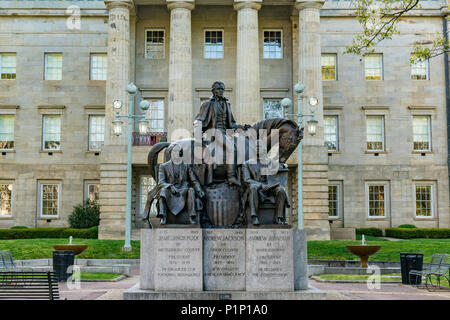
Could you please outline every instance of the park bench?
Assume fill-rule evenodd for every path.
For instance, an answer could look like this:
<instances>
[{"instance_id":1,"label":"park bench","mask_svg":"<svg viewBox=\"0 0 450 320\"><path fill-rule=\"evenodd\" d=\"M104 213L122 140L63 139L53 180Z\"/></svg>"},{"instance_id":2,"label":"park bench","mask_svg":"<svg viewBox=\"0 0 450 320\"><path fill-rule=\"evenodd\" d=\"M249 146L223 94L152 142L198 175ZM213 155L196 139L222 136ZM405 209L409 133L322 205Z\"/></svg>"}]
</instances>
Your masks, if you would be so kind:
<instances>
[{"instance_id":1,"label":"park bench","mask_svg":"<svg viewBox=\"0 0 450 320\"><path fill-rule=\"evenodd\" d=\"M411 283L411 276L418 276L425 277L425 287L428 289L434 288L436 287L441 288L441 278L444 278L450 281L450 274L449 276L450 268L450 254L433 254L430 262L427 267L422 270L410 270L409 275L409 279ZM436 279L436 285L431 281L434 276ZM428 286L431 285L431 287Z\"/></svg>"},{"instance_id":2,"label":"park bench","mask_svg":"<svg viewBox=\"0 0 450 320\"><path fill-rule=\"evenodd\" d=\"M53 272L27 271L0 271L0 300L59 300L60 298L57 278Z\"/></svg>"},{"instance_id":3,"label":"park bench","mask_svg":"<svg viewBox=\"0 0 450 320\"><path fill-rule=\"evenodd\" d=\"M0 251L0 270L5 269L15 269L16 267L12 255L9 251Z\"/></svg>"}]
</instances>

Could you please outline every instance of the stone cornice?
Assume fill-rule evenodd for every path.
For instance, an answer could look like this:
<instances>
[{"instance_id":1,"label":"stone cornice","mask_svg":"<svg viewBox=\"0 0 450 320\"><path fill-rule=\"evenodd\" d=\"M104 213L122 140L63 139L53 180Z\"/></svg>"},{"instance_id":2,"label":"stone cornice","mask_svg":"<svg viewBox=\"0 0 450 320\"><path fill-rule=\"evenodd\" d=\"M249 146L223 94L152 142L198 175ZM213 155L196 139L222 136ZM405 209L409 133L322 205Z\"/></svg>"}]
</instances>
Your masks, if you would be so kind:
<instances>
[{"instance_id":1,"label":"stone cornice","mask_svg":"<svg viewBox=\"0 0 450 320\"><path fill-rule=\"evenodd\" d=\"M295 4L295 8L298 10L302 10L306 8L308 8L321 9L325 2L324 0L296 0Z\"/></svg>"},{"instance_id":2,"label":"stone cornice","mask_svg":"<svg viewBox=\"0 0 450 320\"><path fill-rule=\"evenodd\" d=\"M104 2L108 10L110 10L114 8L125 8L129 9L133 8L133 1L131 0L104 0Z\"/></svg>"},{"instance_id":3,"label":"stone cornice","mask_svg":"<svg viewBox=\"0 0 450 320\"><path fill-rule=\"evenodd\" d=\"M167 6L169 10L170 11L177 8L182 8L190 10L193 10L195 7L195 1L190 0L186 1L176 1L167 0Z\"/></svg>"},{"instance_id":4,"label":"stone cornice","mask_svg":"<svg viewBox=\"0 0 450 320\"><path fill-rule=\"evenodd\" d=\"M234 10L238 11L242 9L248 8L256 10L260 10L261 6L261 0L249 1L237 1L235 0L235 4L233 5L234 9Z\"/></svg>"}]
</instances>

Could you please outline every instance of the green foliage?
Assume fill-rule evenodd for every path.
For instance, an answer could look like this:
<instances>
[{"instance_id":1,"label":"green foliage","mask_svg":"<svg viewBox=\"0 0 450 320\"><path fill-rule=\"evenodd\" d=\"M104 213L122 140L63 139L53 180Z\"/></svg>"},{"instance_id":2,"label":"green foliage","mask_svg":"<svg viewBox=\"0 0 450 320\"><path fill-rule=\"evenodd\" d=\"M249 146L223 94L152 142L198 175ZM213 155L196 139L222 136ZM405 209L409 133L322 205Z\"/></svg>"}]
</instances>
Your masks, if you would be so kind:
<instances>
[{"instance_id":1,"label":"green foliage","mask_svg":"<svg viewBox=\"0 0 450 320\"><path fill-rule=\"evenodd\" d=\"M360 235L364 234L365 236L370 235L368 236L380 237L384 234L383 233L381 229L377 228L357 228L356 230L356 234L360 234Z\"/></svg>"},{"instance_id":2,"label":"green foliage","mask_svg":"<svg viewBox=\"0 0 450 320\"><path fill-rule=\"evenodd\" d=\"M387 228L385 230L386 236L391 237L402 239L426 238L439 239L446 239L450 238L450 228L443 228L439 229L435 228L418 228L414 229L408 228Z\"/></svg>"},{"instance_id":3,"label":"green foliage","mask_svg":"<svg viewBox=\"0 0 450 320\"><path fill-rule=\"evenodd\" d=\"M400 225L396 228L405 228L412 229L416 229L418 228L414 225L410 224L402 224L404 225Z\"/></svg>"},{"instance_id":4,"label":"green foliage","mask_svg":"<svg viewBox=\"0 0 450 320\"><path fill-rule=\"evenodd\" d=\"M100 207L97 202L88 200L83 203L75 206L73 211L70 215L68 221L69 219L69 224L71 228L79 229L88 228L94 227L99 225L100 219Z\"/></svg>"},{"instance_id":5,"label":"green foliage","mask_svg":"<svg viewBox=\"0 0 450 320\"><path fill-rule=\"evenodd\" d=\"M11 230L18 229L28 229L28 227L24 226L14 226L10 228Z\"/></svg>"},{"instance_id":6,"label":"green foliage","mask_svg":"<svg viewBox=\"0 0 450 320\"><path fill-rule=\"evenodd\" d=\"M390 40L395 35L400 34L397 27L398 23L405 14L414 9L421 9L420 0L355 0L353 3L357 19L362 29L354 38L351 45L347 46L344 53L350 53L358 55L365 55L374 53L374 47L379 43L386 39ZM434 40L425 39L424 41L414 42L413 55L410 60L412 64L416 62L422 61L450 51L450 46L441 33L437 33Z\"/></svg>"},{"instance_id":7,"label":"green foliage","mask_svg":"<svg viewBox=\"0 0 450 320\"><path fill-rule=\"evenodd\" d=\"M98 237L98 227L91 227L93 228L82 229L60 228L38 228L16 229L0 229L0 240L13 239L24 239L57 238L69 238L69 236L73 236L74 238L97 239Z\"/></svg>"}]
</instances>

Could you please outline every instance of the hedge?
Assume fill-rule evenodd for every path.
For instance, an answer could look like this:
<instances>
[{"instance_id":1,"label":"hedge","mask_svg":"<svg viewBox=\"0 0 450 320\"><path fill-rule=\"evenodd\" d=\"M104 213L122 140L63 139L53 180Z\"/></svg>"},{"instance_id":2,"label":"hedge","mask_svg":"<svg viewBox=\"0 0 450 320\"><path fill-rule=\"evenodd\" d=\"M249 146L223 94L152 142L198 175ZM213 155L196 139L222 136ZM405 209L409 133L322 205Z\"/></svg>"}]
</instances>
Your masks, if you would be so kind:
<instances>
[{"instance_id":1,"label":"hedge","mask_svg":"<svg viewBox=\"0 0 450 320\"><path fill-rule=\"evenodd\" d=\"M70 235L74 238L89 239L98 239L98 227L93 227L88 229L57 228L40 228L18 229L0 229L0 240L13 239L25 239L48 238L69 238Z\"/></svg>"},{"instance_id":2,"label":"hedge","mask_svg":"<svg viewBox=\"0 0 450 320\"><path fill-rule=\"evenodd\" d=\"M418 228L414 225L410 224L402 224L404 225L400 225L396 228L405 228L416 229Z\"/></svg>"},{"instance_id":3,"label":"hedge","mask_svg":"<svg viewBox=\"0 0 450 320\"><path fill-rule=\"evenodd\" d=\"M450 228L443 228L439 229L435 228L419 228L415 229L407 228L386 228L385 231L386 236L389 237L404 239L421 238L433 238L435 239L450 238Z\"/></svg>"},{"instance_id":4,"label":"hedge","mask_svg":"<svg viewBox=\"0 0 450 320\"><path fill-rule=\"evenodd\" d=\"M376 237L380 237L383 236L383 233L381 229L377 228L357 228L356 230L356 234L362 234Z\"/></svg>"}]
</instances>

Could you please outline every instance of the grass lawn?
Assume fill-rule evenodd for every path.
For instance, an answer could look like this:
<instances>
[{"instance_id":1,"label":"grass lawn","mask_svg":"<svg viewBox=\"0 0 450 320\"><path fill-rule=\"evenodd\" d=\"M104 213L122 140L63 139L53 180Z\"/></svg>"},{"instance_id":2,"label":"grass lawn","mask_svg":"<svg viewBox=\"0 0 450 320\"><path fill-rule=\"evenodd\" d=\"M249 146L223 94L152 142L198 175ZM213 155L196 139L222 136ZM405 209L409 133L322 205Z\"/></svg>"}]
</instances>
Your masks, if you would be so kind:
<instances>
[{"instance_id":1,"label":"grass lawn","mask_svg":"<svg viewBox=\"0 0 450 320\"><path fill-rule=\"evenodd\" d=\"M83 259L138 259L140 252L140 241L131 241L133 249L131 252L122 251L121 249L124 244L124 240L108 240L86 239L73 239L73 244L87 244L88 248L81 254L76 256L76 258ZM46 258L52 258L53 245L58 244L65 244L69 241L65 239L18 239L16 240L0 240L0 250L9 250L12 254L15 260Z\"/></svg>"},{"instance_id":2,"label":"grass lawn","mask_svg":"<svg viewBox=\"0 0 450 320\"><path fill-rule=\"evenodd\" d=\"M424 262L430 262L432 254L437 253L450 253L450 239L416 239L397 241L386 241L385 239L373 240L366 238L366 244L381 245L381 249L376 254L371 256L368 261L400 261L400 253L405 252L424 253ZM351 244L360 244L360 241L308 241L308 259L351 260L359 260L359 258L348 251L345 246Z\"/></svg>"},{"instance_id":3,"label":"grass lawn","mask_svg":"<svg viewBox=\"0 0 450 320\"><path fill-rule=\"evenodd\" d=\"M366 237L367 244L377 244L383 246L378 253L370 257L370 260L389 261L400 261L400 252L418 252L424 254L424 261L429 262L433 253L450 253L450 239L417 239L397 241L391 241L370 237ZM88 249L81 254L76 256L77 258L104 259L138 259L140 252L140 241L132 241L133 251L127 252L120 250L125 242L121 240L73 239L73 243L78 244L88 244ZM27 259L52 258L53 245L67 243L67 239L22 239L18 240L0 240L0 250L10 250L15 260ZM345 245L350 244L360 244L361 241L336 241L308 241L308 259L315 259L346 260L358 260L360 259L346 250Z\"/></svg>"},{"instance_id":4,"label":"grass lawn","mask_svg":"<svg viewBox=\"0 0 450 320\"><path fill-rule=\"evenodd\" d=\"M97 273L81 272L81 279L84 280L110 280L118 278L122 274L110 273Z\"/></svg>"},{"instance_id":5,"label":"grass lawn","mask_svg":"<svg viewBox=\"0 0 450 320\"><path fill-rule=\"evenodd\" d=\"M325 280L366 280L370 278L368 277L372 277L373 280L373 275L354 275L332 274L321 274L317 276ZM401 276L401 274L393 274L389 275L383 275L381 276L381 280L382 282L391 281L400 282L402 281ZM394 277L388 277L390 276L396 276Z\"/></svg>"}]
</instances>

